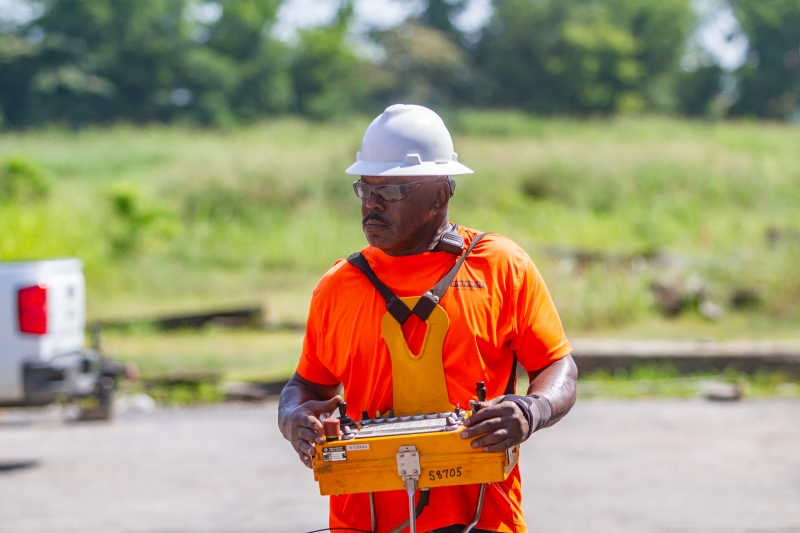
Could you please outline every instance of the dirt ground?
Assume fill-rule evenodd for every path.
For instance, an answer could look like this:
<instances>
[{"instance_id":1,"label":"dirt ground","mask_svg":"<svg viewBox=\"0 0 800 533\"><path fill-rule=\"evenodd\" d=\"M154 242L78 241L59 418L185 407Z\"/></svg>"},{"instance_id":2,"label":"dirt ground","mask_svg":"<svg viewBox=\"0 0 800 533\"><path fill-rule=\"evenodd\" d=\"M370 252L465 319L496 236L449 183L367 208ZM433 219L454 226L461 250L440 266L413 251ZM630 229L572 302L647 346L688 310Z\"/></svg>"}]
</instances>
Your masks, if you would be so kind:
<instances>
[{"instance_id":1,"label":"dirt ground","mask_svg":"<svg viewBox=\"0 0 800 533\"><path fill-rule=\"evenodd\" d=\"M273 401L258 405L226 404L205 408L161 409L151 414L124 413L111 423L64 424L55 410L0 410L0 532L223 532L227 533L272 532L301 533L327 526L327 499L319 496L311 472L304 468L276 429L277 404ZM523 448L524 509L531 531L553 533L800 532L800 400L756 400L722 404L698 400L651 401L582 401L560 425L536 434Z\"/></svg>"}]
</instances>

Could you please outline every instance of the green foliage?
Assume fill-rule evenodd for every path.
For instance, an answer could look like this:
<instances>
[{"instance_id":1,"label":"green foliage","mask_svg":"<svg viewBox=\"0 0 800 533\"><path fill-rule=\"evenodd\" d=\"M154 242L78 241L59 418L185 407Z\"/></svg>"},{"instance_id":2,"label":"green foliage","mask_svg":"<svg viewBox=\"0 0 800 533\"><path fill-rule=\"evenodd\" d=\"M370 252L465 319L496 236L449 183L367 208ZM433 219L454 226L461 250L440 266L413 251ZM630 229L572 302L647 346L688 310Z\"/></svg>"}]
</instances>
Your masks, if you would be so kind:
<instances>
[{"instance_id":1,"label":"green foliage","mask_svg":"<svg viewBox=\"0 0 800 533\"><path fill-rule=\"evenodd\" d=\"M735 12L749 40L750 60L738 73L741 94L732 111L736 113L783 119L791 119L800 108L800 3L794 0L730 0Z\"/></svg>"},{"instance_id":2,"label":"green foliage","mask_svg":"<svg viewBox=\"0 0 800 533\"><path fill-rule=\"evenodd\" d=\"M472 100L476 90L474 69L468 53L452 40L452 36L442 30L412 22L407 22L402 26L373 34L373 38L385 49L386 59L380 64L386 77L383 82L386 88L380 95L387 101L421 102L433 106L443 106L468 103Z\"/></svg>"},{"instance_id":3,"label":"green foliage","mask_svg":"<svg viewBox=\"0 0 800 533\"><path fill-rule=\"evenodd\" d=\"M464 11L467 5L467 0L428 0L425 8L419 18L421 23L439 31L451 38L458 36L459 32L453 23L453 18Z\"/></svg>"},{"instance_id":4,"label":"green foliage","mask_svg":"<svg viewBox=\"0 0 800 533\"><path fill-rule=\"evenodd\" d=\"M464 0L427 0L417 15L392 28L371 32L368 50L352 40L353 1L342 0L338 14L329 25L302 30L296 43L286 45L271 36L281 0L46 0L31 3L42 13L26 23L0 22L0 125L15 128L54 122L78 126L127 120L141 123L180 121L230 129L240 123L291 111L316 119L340 119L358 112L373 114L392 102L407 101L447 109L475 106L510 107L542 113L583 114L638 113L645 110L719 118L728 112L791 120L800 106L800 8L795 0L729 0L751 44L749 62L735 73L739 88L720 97L721 68L709 63L692 72L682 72L676 64L696 26L697 15L686 0L494 0L492 21L481 31L465 36L452 22L469 4Z\"/></svg>"},{"instance_id":5,"label":"green foliage","mask_svg":"<svg viewBox=\"0 0 800 533\"><path fill-rule=\"evenodd\" d=\"M714 107L715 100L719 97L721 89L720 84L723 70L715 65L701 67L694 71L680 73L677 78L675 95L679 103L678 107L681 112L689 116L707 116L713 118L719 118L720 113Z\"/></svg>"},{"instance_id":6,"label":"green foliage","mask_svg":"<svg viewBox=\"0 0 800 533\"><path fill-rule=\"evenodd\" d=\"M580 0L558 1L497 0L493 17L477 48L478 63L495 82L490 96L493 102L552 112L579 111L585 112L640 111L653 103L652 94L664 77L673 72L686 34L692 23L692 12L687 0L652 2L645 0Z\"/></svg>"},{"instance_id":7,"label":"green foliage","mask_svg":"<svg viewBox=\"0 0 800 533\"><path fill-rule=\"evenodd\" d=\"M615 369L613 373L608 369L602 368L579 377L578 394L583 397L627 398L632 399L650 397L673 397L684 398L701 396L706 386L712 383L723 383L736 384L745 398L782 396L793 397L800 395L800 388L797 381L780 372L770 372L760 371L751 375L741 372L734 367L727 367L723 373L701 372L682 376L673 365L666 363L644 363L635 365L629 369L622 367Z\"/></svg>"},{"instance_id":8,"label":"green foliage","mask_svg":"<svg viewBox=\"0 0 800 533\"><path fill-rule=\"evenodd\" d=\"M49 194L51 184L46 173L39 165L32 161L21 157L14 157L0 163L0 203L13 201L25 203L43 199Z\"/></svg>"},{"instance_id":9,"label":"green foliage","mask_svg":"<svg viewBox=\"0 0 800 533\"><path fill-rule=\"evenodd\" d=\"M139 189L131 185L119 184L110 192L109 197L112 213L111 228L109 228L111 247L115 255L122 256L132 254L139 251L146 244L150 244L159 240L175 236L181 230L167 208L153 203L148 203L143 197Z\"/></svg>"},{"instance_id":10,"label":"green foliage","mask_svg":"<svg viewBox=\"0 0 800 533\"><path fill-rule=\"evenodd\" d=\"M698 277L706 282L708 296L727 313L719 325L700 323L696 337L800 331L800 278L794 273L800 257L800 242L793 237L800 229L800 161L797 150L800 131L788 126L747 123L704 123L651 118L581 121L474 111L449 116L460 158L477 173L459 179L450 218L466 226L509 235L530 253L546 280L569 332L600 332L662 323L650 292L651 282ZM284 119L226 132L193 130L183 127L87 129L78 133L56 130L0 135L0 160L14 154L38 162L52 177L52 192L44 202L4 204L0 212L0 258L6 260L75 255L86 261L90 318L136 317L267 301L270 315L303 321L315 282L335 261L364 246L358 203L343 170L351 163L370 116L355 122L316 123ZM759 305L746 310L731 303L735 293L756 290ZM767 240L774 227L786 238ZM705 320L687 312L686 320Z\"/></svg>"},{"instance_id":11,"label":"green foliage","mask_svg":"<svg viewBox=\"0 0 800 533\"><path fill-rule=\"evenodd\" d=\"M335 21L331 25L302 31L299 44L290 66L290 72L294 81L295 92L297 97L297 110L313 118L321 119L345 116L363 105L370 95L371 89L368 66L356 56L347 39L348 22L353 18L353 9L351 3L344 1Z\"/></svg>"},{"instance_id":12,"label":"green foliage","mask_svg":"<svg viewBox=\"0 0 800 533\"><path fill-rule=\"evenodd\" d=\"M178 0L49 0L43 3L44 15L24 26L0 35L0 103L10 125L21 126L45 121L64 120L77 125L89 122L106 122L118 118L140 121L168 120L181 116L204 123L227 125L236 117L251 118L255 115L288 110L292 99L290 87L283 67L285 52L268 38L268 30L275 16L279 1L227 0L222 3Z\"/></svg>"},{"instance_id":13,"label":"green foliage","mask_svg":"<svg viewBox=\"0 0 800 533\"><path fill-rule=\"evenodd\" d=\"M218 403L224 399L224 394L220 389L215 382L204 381L200 381L196 383L187 383L170 385L160 384L148 387L144 390L159 404L180 406L184 405L199 404Z\"/></svg>"}]
</instances>

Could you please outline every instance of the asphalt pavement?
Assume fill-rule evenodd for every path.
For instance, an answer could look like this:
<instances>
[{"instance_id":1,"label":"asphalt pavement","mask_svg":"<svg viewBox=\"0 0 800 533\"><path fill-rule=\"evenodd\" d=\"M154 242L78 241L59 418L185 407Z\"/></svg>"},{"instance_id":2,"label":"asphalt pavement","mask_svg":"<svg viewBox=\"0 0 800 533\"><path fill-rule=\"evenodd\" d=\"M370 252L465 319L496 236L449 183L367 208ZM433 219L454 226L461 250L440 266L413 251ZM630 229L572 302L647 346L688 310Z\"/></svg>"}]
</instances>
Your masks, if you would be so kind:
<instances>
[{"instance_id":1,"label":"asphalt pavement","mask_svg":"<svg viewBox=\"0 0 800 533\"><path fill-rule=\"evenodd\" d=\"M228 404L200 408L160 409L150 414L123 413L114 422L64 423L57 409L0 410L0 532L63 532L198 533L305 532L327 526L327 498L320 497L311 472L304 468L276 429L277 404L272 401L260 405ZM620 532L785 533L800 532L800 401L788 399L717 403L699 400L581 401L561 424L536 434L523 448L524 511L532 532L565 533Z\"/></svg>"}]
</instances>

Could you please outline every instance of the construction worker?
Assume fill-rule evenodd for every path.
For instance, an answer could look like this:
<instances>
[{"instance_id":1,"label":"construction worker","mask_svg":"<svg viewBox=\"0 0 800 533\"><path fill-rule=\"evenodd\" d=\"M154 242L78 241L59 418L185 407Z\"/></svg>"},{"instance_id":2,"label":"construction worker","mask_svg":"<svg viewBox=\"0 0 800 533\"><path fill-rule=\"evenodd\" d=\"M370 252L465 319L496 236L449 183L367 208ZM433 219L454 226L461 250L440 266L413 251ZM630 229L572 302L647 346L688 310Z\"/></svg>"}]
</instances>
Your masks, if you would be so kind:
<instances>
[{"instance_id":1,"label":"construction worker","mask_svg":"<svg viewBox=\"0 0 800 533\"><path fill-rule=\"evenodd\" d=\"M477 412L466 420L462 438L472 439L472 446L489 452L502 451L526 441L534 432L552 425L565 416L575 402L577 370L556 309L540 275L527 253L509 238L487 233L474 247L439 303L448 314L450 324L442 350L447 393L452 404L466 406L475 401L475 382L484 382L489 400L480 404ZM386 109L367 129L356 162L345 172L360 176L353 186L362 203L362 226L368 245L361 252L377 278L399 297L420 296L444 276L479 233L448 221L448 205L456 186L452 176L473 173L457 160L450 134L439 115L426 107L397 104ZM321 414L335 411L342 386L346 392L348 415L358 419L361 412L387 412L392 406L392 364L386 343L381 336L381 319L387 312L387 304L364 273L344 259L339 261L325 274L313 293L302 354L296 372L281 394L278 425L307 467L311 468L315 444L323 444ZM429 504L417 521L418 531L461 532L472 520L479 487L473 485L431 488ZM479 523L473 531L527 532L521 508L521 480L518 465L504 482L489 484ZM330 528L371 530L368 494L352 494L330 497ZM404 491L375 492L378 532L389 532L409 518L407 500ZM410 350L417 354L425 336L426 324L413 315L401 325ZM530 385L525 396L515 394L517 362L530 374Z\"/></svg>"}]
</instances>

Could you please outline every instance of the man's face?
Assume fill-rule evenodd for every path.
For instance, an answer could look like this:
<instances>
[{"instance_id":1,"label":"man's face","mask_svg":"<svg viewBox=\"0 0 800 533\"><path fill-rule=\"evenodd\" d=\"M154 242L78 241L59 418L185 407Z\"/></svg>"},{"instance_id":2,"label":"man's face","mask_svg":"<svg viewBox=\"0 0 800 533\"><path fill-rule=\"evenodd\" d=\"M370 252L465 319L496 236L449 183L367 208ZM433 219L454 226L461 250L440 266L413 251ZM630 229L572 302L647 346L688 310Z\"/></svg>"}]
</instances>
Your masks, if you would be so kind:
<instances>
[{"instance_id":1,"label":"man's face","mask_svg":"<svg viewBox=\"0 0 800 533\"><path fill-rule=\"evenodd\" d=\"M406 197L394 202L386 202L373 193L366 199L362 199L362 228L369 244L391 255L402 255L419 246L422 240L430 237L431 231L435 232L440 222L439 217L446 207L449 196L449 186L442 176L393 176L389 177L373 176L361 176L361 182L371 185L402 184L424 181L412 188Z\"/></svg>"}]
</instances>

